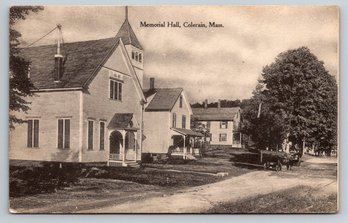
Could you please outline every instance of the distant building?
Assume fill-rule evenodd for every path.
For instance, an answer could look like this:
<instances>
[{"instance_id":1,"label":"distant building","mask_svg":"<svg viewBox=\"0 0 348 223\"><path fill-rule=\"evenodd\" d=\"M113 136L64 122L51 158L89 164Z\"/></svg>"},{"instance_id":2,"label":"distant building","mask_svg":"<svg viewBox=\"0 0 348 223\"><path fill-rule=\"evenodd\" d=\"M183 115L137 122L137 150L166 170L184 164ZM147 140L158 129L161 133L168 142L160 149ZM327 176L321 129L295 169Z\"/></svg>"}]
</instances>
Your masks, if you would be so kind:
<instances>
[{"instance_id":1,"label":"distant building","mask_svg":"<svg viewBox=\"0 0 348 223\"><path fill-rule=\"evenodd\" d=\"M192 111L187 97L182 88L155 88L154 78L150 78L150 87L148 90L144 90L144 93L148 102L146 105L144 115L144 134L145 138L143 142L143 153L152 156L162 155L174 152L181 155L186 159L186 155L194 153L194 138L203 137L200 133L192 131L190 127ZM171 148L176 151L170 151Z\"/></svg>"},{"instance_id":2,"label":"distant building","mask_svg":"<svg viewBox=\"0 0 348 223\"><path fill-rule=\"evenodd\" d=\"M240 131L241 115L240 116L241 111L240 107L221 108L219 100L217 108L207 108L207 99L205 102L204 108L192 108L193 114L192 118L195 126L202 128L207 130L208 134L205 139L212 146L229 146L234 147L241 148L242 144L242 136Z\"/></svg>"}]
</instances>

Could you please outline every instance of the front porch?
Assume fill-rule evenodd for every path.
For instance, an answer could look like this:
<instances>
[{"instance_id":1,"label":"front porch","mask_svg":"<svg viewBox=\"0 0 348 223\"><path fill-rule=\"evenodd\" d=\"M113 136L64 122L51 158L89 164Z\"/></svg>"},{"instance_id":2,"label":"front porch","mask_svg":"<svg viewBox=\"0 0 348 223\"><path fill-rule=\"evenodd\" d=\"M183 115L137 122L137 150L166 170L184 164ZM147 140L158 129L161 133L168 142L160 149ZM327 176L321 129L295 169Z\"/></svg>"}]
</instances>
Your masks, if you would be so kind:
<instances>
[{"instance_id":1,"label":"front porch","mask_svg":"<svg viewBox=\"0 0 348 223\"><path fill-rule=\"evenodd\" d=\"M122 114L116 113L108 126L109 132L109 158L107 162L107 166L114 166L135 167L140 166L138 162L141 157L138 153L142 154L140 145L138 141L138 136L139 126L132 114L126 113L127 114Z\"/></svg>"},{"instance_id":2,"label":"front porch","mask_svg":"<svg viewBox=\"0 0 348 223\"><path fill-rule=\"evenodd\" d=\"M201 156L202 142L201 138L202 140L203 135L201 133L193 131L189 129L171 128L171 129L174 133L172 136L172 145L170 151L170 155L173 157L179 157L185 160L197 159L195 157Z\"/></svg>"}]
</instances>

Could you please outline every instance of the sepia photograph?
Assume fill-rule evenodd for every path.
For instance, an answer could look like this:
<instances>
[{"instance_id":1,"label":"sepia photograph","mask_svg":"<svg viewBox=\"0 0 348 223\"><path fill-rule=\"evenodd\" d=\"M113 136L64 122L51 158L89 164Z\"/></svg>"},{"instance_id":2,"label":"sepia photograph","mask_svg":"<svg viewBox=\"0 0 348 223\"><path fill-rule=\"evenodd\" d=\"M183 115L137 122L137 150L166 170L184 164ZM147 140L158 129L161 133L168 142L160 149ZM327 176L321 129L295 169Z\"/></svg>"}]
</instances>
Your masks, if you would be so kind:
<instances>
[{"instance_id":1,"label":"sepia photograph","mask_svg":"<svg viewBox=\"0 0 348 223\"><path fill-rule=\"evenodd\" d=\"M339 7L334 5L257 5L253 6L221 5L158 5L146 6L20 5L9 7L9 146L8 150L9 168L9 212L13 214L78 214L82 213L95 214L299 214L339 213Z\"/></svg>"}]
</instances>

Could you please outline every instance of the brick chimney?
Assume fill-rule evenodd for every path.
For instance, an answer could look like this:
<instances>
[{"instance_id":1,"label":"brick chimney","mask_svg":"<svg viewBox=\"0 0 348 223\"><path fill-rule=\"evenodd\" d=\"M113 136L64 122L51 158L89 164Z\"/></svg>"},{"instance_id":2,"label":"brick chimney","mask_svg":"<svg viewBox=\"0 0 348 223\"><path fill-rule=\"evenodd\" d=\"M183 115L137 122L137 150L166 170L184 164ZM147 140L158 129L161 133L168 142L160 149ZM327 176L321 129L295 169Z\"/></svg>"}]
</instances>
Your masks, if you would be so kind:
<instances>
[{"instance_id":1,"label":"brick chimney","mask_svg":"<svg viewBox=\"0 0 348 223\"><path fill-rule=\"evenodd\" d=\"M63 55L62 55L60 50L61 38L61 25L59 24L57 24L58 33L57 46L57 52L54 56L55 60L54 74L54 78L55 82L59 82L61 80L63 68Z\"/></svg>"},{"instance_id":2,"label":"brick chimney","mask_svg":"<svg viewBox=\"0 0 348 223\"><path fill-rule=\"evenodd\" d=\"M155 89L155 78L151 77L150 80L150 89Z\"/></svg>"},{"instance_id":3,"label":"brick chimney","mask_svg":"<svg viewBox=\"0 0 348 223\"><path fill-rule=\"evenodd\" d=\"M209 100L205 99L204 104L204 108L207 109L208 107L208 101Z\"/></svg>"}]
</instances>

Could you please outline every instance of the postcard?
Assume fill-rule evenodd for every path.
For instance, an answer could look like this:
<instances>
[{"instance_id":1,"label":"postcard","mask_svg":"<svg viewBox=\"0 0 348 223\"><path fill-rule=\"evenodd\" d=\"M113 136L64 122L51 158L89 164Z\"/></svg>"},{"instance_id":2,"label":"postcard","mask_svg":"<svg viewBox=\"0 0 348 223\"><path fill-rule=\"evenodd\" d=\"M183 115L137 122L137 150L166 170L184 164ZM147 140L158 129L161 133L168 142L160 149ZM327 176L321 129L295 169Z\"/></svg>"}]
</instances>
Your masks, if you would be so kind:
<instances>
[{"instance_id":1,"label":"postcard","mask_svg":"<svg viewBox=\"0 0 348 223\"><path fill-rule=\"evenodd\" d=\"M288 6L235 6L231 5L215 6L81 6L72 5L60 6L13 6L9 8L10 27L9 82L9 212L14 213L152 213L201 214L299 213L337 213L339 209L339 144L338 119L339 67L339 7L334 5Z\"/></svg>"}]
</instances>

